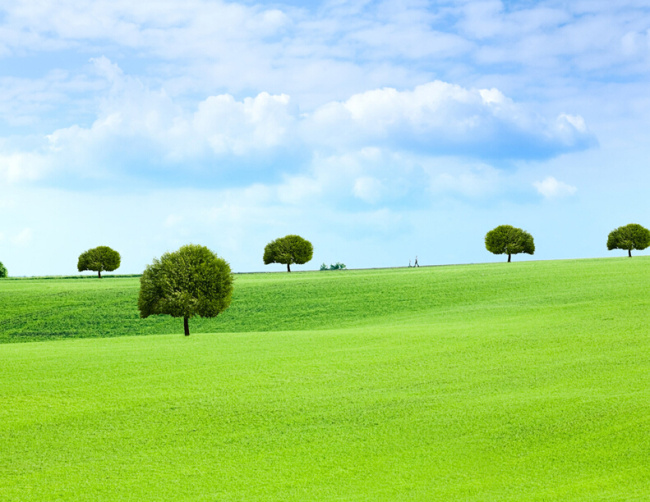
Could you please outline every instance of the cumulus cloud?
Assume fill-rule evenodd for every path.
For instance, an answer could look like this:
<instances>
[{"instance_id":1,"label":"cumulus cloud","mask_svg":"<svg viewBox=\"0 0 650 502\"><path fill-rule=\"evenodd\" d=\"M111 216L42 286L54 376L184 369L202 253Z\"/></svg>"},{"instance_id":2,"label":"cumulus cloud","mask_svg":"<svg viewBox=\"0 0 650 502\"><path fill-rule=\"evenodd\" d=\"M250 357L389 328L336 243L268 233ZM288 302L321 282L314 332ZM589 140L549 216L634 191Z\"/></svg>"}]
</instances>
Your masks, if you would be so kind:
<instances>
[{"instance_id":1,"label":"cumulus cloud","mask_svg":"<svg viewBox=\"0 0 650 502\"><path fill-rule=\"evenodd\" d=\"M371 207L411 208L426 207L437 201L453 199L484 201L517 192L517 181L512 179L512 173L506 173L485 163L452 157L433 157L417 154L369 147L356 151L315 157L312 161L308 173L288 176L279 183L267 185L266 198L268 202L274 200L284 204L297 205L322 201L338 207L347 207L356 210Z\"/></svg>"},{"instance_id":2,"label":"cumulus cloud","mask_svg":"<svg viewBox=\"0 0 650 502\"><path fill-rule=\"evenodd\" d=\"M231 153L242 156L251 150L271 148L288 142L287 134L292 127L295 118L290 112L290 97L285 94L272 96L265 91L253 98L248 97L241 101L237 101L230 95L211 96L199 104L197 112L193 116L191 126L192 132L206 139L214 154Z\"/></svg>"},{"instance_id":3,"label":"cumulus cloud","mask_svg":"<svg viewBox=\"0 0 650 502\"><path fill-rule=\"evenodd\" d=\"M565 197L570 196L576 193L577 188L560 181L559 181L553 177L548 177L541 181L537 181L533 183L538 192L543 196L548 199Z\"/></svg>"},{"instance_id":4,"label":"cumulus cloud","mask_svg":"<svg viewBox=\"0 0 650 502\"><path fill-rule=\"evenodd\" d=\"M358 150L353 150L342 153L317 154L310 164L308 177L317 189L313 189L313 194L317 193L333 202L344 204L350 203L350 198L355 201L372 205L393 205L403 203L406 199L408 204L418 205L426 195L428 184L428 174L424 168L425 159L412 154L373 147L365 147Z\"/></svg>"},{"instance_id":5,"label":"cumulus cloud","mask_svg":"<svg viewBox=\"0 0 650 502\"><path fill-rule=\"evenodd\" d=\"M125 75L121 69L105 57L92 59L96 71L110 82L110 88L99 105L97 118L88 127L76 125L59 129L45 136L33 150L11 149L8 143L0 144L0 175L8 182L35 180L65 174L85 178L121 179L127 172L162 173L192 170L193 166L207 166L209 172L236 172L239 166L262 172L281 164L280 173L303 171L310 167L309 158L359 152L373 156L379 151L410 152L433 156L450 155L491 159L548 158L563 152L584 148L594 141L582 117L566 114L554 118L540 117L514 102L496 89L472 89L437 81L403 91L390 88L376 89L353 95L345 101L328 103L311 112L302 113L288 95L263 93L239 99L229 94L211 95L191 107L174 100L164 89L152 89L136 78ZM365 201L379 200L383 181L372 174L358 173L353 195ZM308 182L296 180L286 196L293 199L298 192L314 192Z\"/></svg>"},{"instance_id":6,"label":"cumulus cloud","mask_svg":"<svg viewBox=\"0 0 650 502\"><path fill-rule=\"evenodd\" d=\"M538 116L512 101L496 89L470 89L439 81L418 86L412 90L401 91L391 88L377 89L354 95L344 102L332 102L318 108L308 120L307 127L312 141L333 147L355 145L387 145L399 149L413 149L439 155L452 154L491 158L548 158L563 152L587 147L595 142L594 136L588 131L583 119L579 116L561 115L555 119Z\"/></svg>"},{"instance_id":7,"label":"cumulus cloud","mask_svg":"<svg viewBox=\"0 0 650 502\"><path fill-rule=\"evenodd\" d=\"M121 69L105 57L92 59L96 72L111 84L98 106L96 117L89 126L75 125L58 129L26 144L22 139L13 137L0 141L0 177L8 182L33 181L53 176L70 175L87 179L118 179L126 173L140 171L164 174L177 169L191 169L194 164L203 165L217 159L222 160L221 171L225 165L238 165L238 160L228 161L228 157L245 157L248 164L265 166L264 159L273 158L272 149L287 148L293 143L291 133L297 114L289 97L285 94L273 95L265 92L238 100L229 94L212 95L192 106L182 106L169 96L165 89L152 89L136 78L125 75Z\"/></svg>"},{"instance_id":8,"label":"cumulus cloud","mask_svg":"<svg viewBox=\"0 0 650 502\"><path fill-rule=\"evenodd\" d=\"M540 85L538 72L524 74L516 69L544 69L544 88L554 78L581 80L586 70L623 77L633 72L644 76L649 68L648 14L641 2L521 2L513 4L497 0L450 2L399 1L321 2L318 9L298 8L278 2L230 2L206 0L170 0L144 4L122 0L98 0L83 2L78 0L42 1L16 0L0 6L0 56L57 53L48 63L54 69L66 52L81 54L119 54L122 59L137 58L140 73L154 80L166 80L171 93L213 92L214 88L238 96L243 92L257 94L264 89L271 94L286 93L314 104L343 99L356 92L384 86L403 87L437 76L446 81L461 79L466 86L476 81L471 68L493 76L518 74L521 90ZM504 68L481 68L496 63Z\"/></svg>"}]
</instances>

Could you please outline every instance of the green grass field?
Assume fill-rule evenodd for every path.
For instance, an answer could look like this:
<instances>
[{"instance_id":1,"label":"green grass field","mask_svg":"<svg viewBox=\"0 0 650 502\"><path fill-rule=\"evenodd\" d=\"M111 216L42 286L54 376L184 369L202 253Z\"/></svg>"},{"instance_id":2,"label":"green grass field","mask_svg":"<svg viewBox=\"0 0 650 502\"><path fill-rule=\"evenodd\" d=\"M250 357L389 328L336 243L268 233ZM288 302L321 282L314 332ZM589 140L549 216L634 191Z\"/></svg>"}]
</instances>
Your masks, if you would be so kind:
<instances>
[{"instance_id":1,"label":"green grass field","mask_svg":"<svg viewBox=\"0 0 650 502\"><path fill-rule=\"evenodd\" d=\"M138 278L74 279L21 279L0 281L0 408L0 500L200 500L372 500L649 500L650 488L650 257L515 263L383 270L238 275L231 309L215 319L192 319L190 338L182 336L182 320L166 317L138 319L136 304Z\"/></svg>"}]
</instances>

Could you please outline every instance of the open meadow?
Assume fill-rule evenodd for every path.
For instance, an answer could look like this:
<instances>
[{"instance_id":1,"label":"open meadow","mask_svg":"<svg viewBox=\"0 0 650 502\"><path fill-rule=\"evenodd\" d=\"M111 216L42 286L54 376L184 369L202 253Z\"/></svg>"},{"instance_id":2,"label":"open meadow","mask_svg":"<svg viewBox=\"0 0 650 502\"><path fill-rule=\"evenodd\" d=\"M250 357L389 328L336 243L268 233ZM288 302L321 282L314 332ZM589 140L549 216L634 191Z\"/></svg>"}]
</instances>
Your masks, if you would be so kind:
<instances>
[{"instance_id":1,"label":"open meadow","mask_svg":"<svg viewBox=\"0 0 650 502\"><path fill-rule=\"evenodd\" d=\"M186 500L191 501L306 500L582 500L646 500L650 488L650 257L627 258L511 263L392 269L236 275L232 307L214 319L190 319L191 337L183 337L182 320L164 316L139 319L137 305L139 277L4 279L0 284L0 501Z\"/></svg>"}]
</instances>

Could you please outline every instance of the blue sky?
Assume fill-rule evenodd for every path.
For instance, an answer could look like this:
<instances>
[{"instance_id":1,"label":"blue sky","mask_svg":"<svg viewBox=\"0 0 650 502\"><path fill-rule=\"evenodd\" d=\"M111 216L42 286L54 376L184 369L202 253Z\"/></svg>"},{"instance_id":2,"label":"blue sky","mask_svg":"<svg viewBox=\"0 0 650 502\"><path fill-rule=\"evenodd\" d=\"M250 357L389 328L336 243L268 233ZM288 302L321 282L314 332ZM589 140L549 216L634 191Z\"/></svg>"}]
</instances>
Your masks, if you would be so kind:
<instances>
[{"instance_id":1,"label":"blue sky","mask_svg":"<svg viewBox=\"0 0 650 502\"><path fill-rule=\"evenodd\" d=\"M12 275L75 274L78 254L89 248L107 244L122 253L121 273L139 273L155 257L190 242L206 245L228 260L235 271L282 270L282 265L263 266L264 244L277 237L296 232L315 243L314 259L304 269L317 269L321 263L345 262L349 268L405 265L417 255L421 264L502 261L484 249L484 233L501 223L523 227L535 237L536 253L516 260L611 256L605 245L608 231L633 221L650 227L648 204L650 145L650 5L645 1L391 1L231 2L191 0L138 3L124 0L67 0L32 2L24 0L0 6L0 259Z\"/></svg>"}]
</instances>

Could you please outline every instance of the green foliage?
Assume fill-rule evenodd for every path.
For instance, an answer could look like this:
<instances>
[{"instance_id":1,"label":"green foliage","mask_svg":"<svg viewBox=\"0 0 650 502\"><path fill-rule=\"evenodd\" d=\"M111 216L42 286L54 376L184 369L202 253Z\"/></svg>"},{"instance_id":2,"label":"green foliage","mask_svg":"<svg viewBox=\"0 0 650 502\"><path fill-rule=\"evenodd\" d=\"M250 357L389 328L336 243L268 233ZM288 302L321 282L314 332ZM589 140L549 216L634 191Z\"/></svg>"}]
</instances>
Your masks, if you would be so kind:
<instances>
[{"instance_id":1,"label":"green foliage","mask_svg":"<svg viewBox=\"0 0 650 502\"><path fill-rule=\"evenodd\" d=\"M119 268L121 260L120 254L116 251L107 246L100 246L83 252L79 257L77 267L79 272L89 270L98 272L98 275L101 279L101 271L113 271Z\"/></svg>"},{"instance_id":2,"label":"green foliage","mask_svg":"<svg viewBox=\"0 0 650 502\"><path fill-rule=\"evenodd\" d=\"M513 227L509 225L501 225L488 232L485 237L485 241L486 249L494 254L508 254L508 262L510 262L512 254L526 253L527 254L534 255L535 247L533 237L527 232L519 228Z\"/></svg>"},{"instance_id":3,"label":"green foliage","mask_svg":"<svg viewBox=\"0 0 650 502\"><path fill-rule=\"evenodd\" d=\"M650 231L644 227L638 224L627 224L629 225L619 227L612 231L608 236L607 245L608 250L618 249L627 250L628 252L628 256L631 256L631 249L641 250L646 249L650 244Z\"/></svg>"},{"instance_id":4,"label":"green foliage","mask_svg":"<svg viewBox=\"0 0 650 502\"><path fill-rule=\"evenodd\" d=\"M0 278L4 278L8 276L8 272L5 266L0 261Z\"/></svg>"},{"instance_id":5,"label":"green foliage","mask_svg":"<svg viewBox=\"0 0 650 502\"><path fill-rule=\"evenodd\" d=\"M233 286L233 278L229 264L206 247L192 244L181 247L177 252L163 254L160 260L155 259L152 265L147 266L140 280L140 291L138 301L138 308L143 319L152 315L163 314L185 318L185 334L189 335L187 320L193 316L214 317L228 308L231 302Z\"/></svg>"},{"instance_id":6,"label":"green foliage","mask_svg":"<svg viewBox=\"0 0 650 502\"><path fill-rule=\"evenodd\" d=\"M407 269L349 270L342 274L324 274L317 271L298 274L238 274L231 306L216 318L197 317L192 320L192 331L198 333L269 332L295 330L315 330L357 327L419 319L424 323L444 323L456 311L459 320L477 310L504 312L504 316L514 315L521 309L531 309L531 315L537 315L536 306L575 308L579 317L581 305L594 305L594 309L613 310L624 309L627 302L642 308L636 297L650 299L646 292L650 279L650 257L641 256L634 260L613 259L516 263L505 272L501 264L421 268L415 276ZM10 278L2 281L0 292L0 343L71 338L166 334L179 332L178 319L167 316L152 316L141 320L138 308L139 278L111 277L107 280L43 278L39 279ZM613 287L620 277L626 277L625 288ZM503 308L510 303L518 307L510 310ZM506 272L508 287L503 286Z\"/></svg>"},{"instance_id":7,"label":"green foliage","mask_svg":"<svg viewBox=\"0 0 650 502\"><path fill-rule=\"evenodd\" d=\"M320 267L321 272L322 271L331 270L344 270L346 269L346 265L342 263L338 262L336 264L332 264L328 267L324 262Z\"/></svg>"},{"instance_id":8,"label":"green foliage","mask_svg":"<svg viewBox=\"0 0 650 502\"><path fill-rule=\"evenodd\" d=\"M287 265L288 272L290 272L290 264L303 264L308 262L312 259L313 253L313 247L310 242L297 235L288 235L277 239L269 243L265 248L263 258L264 264L279 263Z\"/></svg>"},{"instance_id":9,"label":"green foliage","mask_svg":"<svg viewBox=\"0 0 650 502\"><path fill-rule=\"evenodd\" d=\"M650 256L631 260L612 259L535 262L422 268L414 275L409 269L348 271L344 274L250 274L238 276L232 306L216 319L195 319L210 336L193 336L190 343L178 336L130 337L0 345L0 497L1 501L251 500L567 501L646 500L650 481L648 458L650 380L650 306ZM10 278L0 286L0 337L8 330L48 330L47 320L59 319L61 329L78 329L96 337L117 319L129 321L127 333L172 333L179 321L166 316L137 319L138 279L38 280Z\"/></svg>"}]
</instances>

